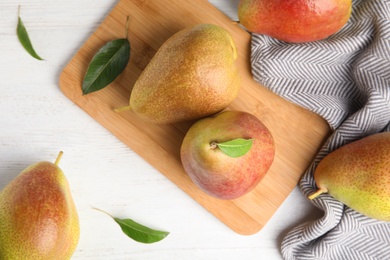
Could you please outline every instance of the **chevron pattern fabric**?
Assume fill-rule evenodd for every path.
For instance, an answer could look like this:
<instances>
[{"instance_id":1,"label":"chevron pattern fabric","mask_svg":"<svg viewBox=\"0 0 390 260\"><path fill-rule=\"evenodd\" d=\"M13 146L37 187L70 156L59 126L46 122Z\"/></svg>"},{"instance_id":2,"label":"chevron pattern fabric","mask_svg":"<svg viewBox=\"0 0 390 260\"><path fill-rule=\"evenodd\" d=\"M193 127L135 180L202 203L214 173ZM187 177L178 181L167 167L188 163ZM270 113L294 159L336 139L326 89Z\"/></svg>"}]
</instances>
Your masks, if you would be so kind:
<instances>
[{"instance_id":1,"label":"chevron pattern fabric","mask_svg":"<svg viewBox=\"0 0 390 260\"><path fill-rule=\"evenodd\" d=\"M349 22L337 33L325 40L302 44L290 44L262 35L252 34L252 73L255 80L279 95L322 116L329 124L334 131L301 179L299 184L304 197L316 190L313 173L320 160L329 153L343 145L375 133L390 130L390 0L353 0L353 11ZM324 211L324 216L316 221L297 226L286 235L281 246L282 255L285 259L362 260L360 259L381 260L390 259L390 223L371 219L347 207L325 193L313 201L314 205Z\"/></svg>"}]
</instances>

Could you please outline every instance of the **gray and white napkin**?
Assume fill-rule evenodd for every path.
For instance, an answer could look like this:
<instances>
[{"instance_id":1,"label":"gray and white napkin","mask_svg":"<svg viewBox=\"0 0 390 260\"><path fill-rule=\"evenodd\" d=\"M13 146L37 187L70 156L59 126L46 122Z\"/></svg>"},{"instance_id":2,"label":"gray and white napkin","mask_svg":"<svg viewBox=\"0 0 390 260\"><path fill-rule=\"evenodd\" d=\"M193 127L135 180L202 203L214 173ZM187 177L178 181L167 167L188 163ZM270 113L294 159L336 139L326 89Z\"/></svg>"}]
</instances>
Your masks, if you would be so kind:
<instances>
[{"instance_id":1,"label":"gray and white napkin","mask_svg":"<svg viewBox=\"0 0 390 260\"><path fill-rule=\"evenodd\" d=\"M316 190L313 173L320 160L330 152L346 144L377 132L390 131L390 0L353 0L353 11L349 22L336 34L322 41L300 44L290 44L262 35L252 34L252 71L254 79L277 94L320 115L327 120L334 131L301 179L299 184L304 197ZM285 259L357 260L370 259L385 260L390 258L390 222L383 222L369 218L347 207L329 195L324 194L312 202L324 212L324 216L316 221L301 224L289 232L283 240L281 247L282 254Z\"/></svg>"}]
</instances>

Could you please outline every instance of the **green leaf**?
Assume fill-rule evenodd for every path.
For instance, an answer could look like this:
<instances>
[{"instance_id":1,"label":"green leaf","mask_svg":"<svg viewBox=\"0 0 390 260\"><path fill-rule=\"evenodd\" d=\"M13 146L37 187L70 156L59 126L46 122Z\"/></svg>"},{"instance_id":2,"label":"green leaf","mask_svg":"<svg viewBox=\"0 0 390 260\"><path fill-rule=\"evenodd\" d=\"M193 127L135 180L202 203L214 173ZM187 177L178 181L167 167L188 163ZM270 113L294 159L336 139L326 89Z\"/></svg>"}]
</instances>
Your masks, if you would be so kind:
<instances>
[{"instance_id":1,"label":"green leaf","mask_svg":"<svg viewBox=\"0 0 390 260\"><path fill-rule=\"evenodd\" d=\"M114 40L109 42L104 46L96 53L88 67L87 72L84 78L82 88L83 94L87 94L92 92L97 91L105 87L115 80L116 78L126 67L130 57L130 41L126 38Z\"/></svg>"},{"instance_id":2,"label":"green leaf","mask_svg":"<svg viewBox=\"0 0 390 260\"><path fill-rule=\"evenodd\" d=\"M128 39L128 26L129 16L127 16L126 23L126 34L125 38L121 39L114 40L107 43L96 53L89 65L85 76L83 82L82 86L82 90L83 94L91 93L99 90L107 86L112 82L120 75L127 65L130 57L130 43Z\"/></svg>"},{"instance_id":3,"label":"green leaf","mask_svg":"<svg viewBox=\"0 0 390 260\"><path fill-rule=\"evenodd\" d=\"M25 27L20 16L20 7L19 5L18 11L18 15L17 34L18 38L20 42L26 51L33 57L39 60L43 60L35 51L31 43L29 36Z\"/></svg>"},{"instance_id":4,"label":"green leaf","mask_svg":"<svg viewBox=\"0 0 390 260\"><path fill-rule=\"evenodd\" d=\"M165 238L169 233L169 232L155 230L142 225L130 219L124 219L114 218L114 219L120 226L123 232L128 236L134 240L143 243L152 243L157 242Z\"/></svg>"},{"instance_id":5,"label":"green leaf","mask_svg":"<svg viewBox=\"0 0 390 260\"><path fill-rule=\"evenodd\" d=\"M104 211L96 208L93 208L104 213L110 216L119 225L124 233L129 237L138 242L145 243L154 243L159 241L163 239L170 234L168 233L170 232L161 231L152 229L142 225L130 219L122 219L116 218Z\"/></svg>"},{"instance_id":6,"label":"green leaf","mask_svg":"<svg viewBox=\"0 0 390 260\"><path fill-rule=\"evenodd\" d=\"M246 154L251 148L253 143L253 139L245 139L240 138L221 143L217 143L218 148L227 155L234 158L240 157Z\"/></svg>"}]
</instances>

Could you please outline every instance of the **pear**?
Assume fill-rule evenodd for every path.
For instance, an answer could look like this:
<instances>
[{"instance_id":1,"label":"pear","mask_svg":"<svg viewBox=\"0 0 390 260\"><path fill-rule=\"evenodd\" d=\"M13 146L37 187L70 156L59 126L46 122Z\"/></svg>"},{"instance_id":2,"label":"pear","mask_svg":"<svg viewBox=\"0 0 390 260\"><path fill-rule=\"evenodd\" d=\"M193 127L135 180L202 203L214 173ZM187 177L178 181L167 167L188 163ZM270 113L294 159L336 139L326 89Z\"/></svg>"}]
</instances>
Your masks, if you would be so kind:
<instances>
[{"instance_id":1,"label":"pear","mask_svg":"<svg viewBox=\"0 0 390 260\"><path fill-rule=\"evenodd\" d=\"M261 120L249 112L228 110L216 115L199 120L190 127L183 140L180 152L182 165L185 171L194 183L202 190L208 194L219 199L228 200L236 199L248 193L255 188L266 175L274 160L275 148L274 140L270 131ZM252 141L250 150L239 156L233 156L223 151L219 146L226 142L240 140ZM229 146L238 149L237 143L234 144L230 143Z\"/></svg>"},{"instance_id":2,"label":"pear","mask_svg":"<svg viewBox=\"0 0 390 260\"><path fill-rule=\"evenodd\" d=\"M315 171L314 176L318 190L309 196L309 199L313 199L322 193L328 193L344 204L357 211L369 217L374 218L379 220L390 221L390 132L383 132L366 137L354 142L347 144L332 152L323 158L318 165Z\"/></svg>"},{"instance_id":3,"label":"pear","mask_svg":"<svg viewBox=\"0 0 390 260\"><path fill-rule=\"evenodd\" d=\"M62 171L58 166L62 153L60 152L54 164L49 162L39 162L28 167L23 171L0 192L0 259L69 259L77 246L79 238L79 223L78 216L69 188L68 183Z\"/></svg>"},{"instance_id":4,"label":"pear","mask_svg":"<svg viewBox=\"0 0 390 260\"><path fill-rule=\"evenodd\" d=\"M116 109L117 112L130 109L144 120L158 124L165 124L193 120L214 114L226 108L237 95L240 87L240 78L238 69L235 63L237 56L237 48L231 36L224 28L211 24L199 24L195 26L184 29L170 37L159 49L137 80L131 92L129 106L122 108Z\"/></svg>"},{"instance_id":5,"label":"pear","mask_svg":"<svg viewBox=\"0 0 390 260\"><path fill-rule=\"evenodd\" d=\"M339 31L349 20L352 12L352 0L283 0L240 0L238 6L238 16L240 24L244 26L249 32L267 35L286 42L295 43L311 42L325 39Z\"/></svg>"}]
</instances>

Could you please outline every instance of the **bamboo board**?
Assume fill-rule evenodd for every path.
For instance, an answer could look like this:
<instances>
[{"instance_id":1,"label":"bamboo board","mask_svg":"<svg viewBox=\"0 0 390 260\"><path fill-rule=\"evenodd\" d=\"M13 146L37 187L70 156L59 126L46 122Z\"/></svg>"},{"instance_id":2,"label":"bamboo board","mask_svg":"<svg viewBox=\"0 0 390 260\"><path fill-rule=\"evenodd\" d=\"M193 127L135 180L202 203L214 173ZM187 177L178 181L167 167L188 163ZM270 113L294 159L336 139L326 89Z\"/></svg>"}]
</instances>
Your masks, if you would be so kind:
<instances>
[{"instance_id":1,"label":"bamboo board","mask_svg":"<svg viewBox=\"0 0 390 260\"><path fill-rule=\"evenodd\" d=\"M62 71L59 82L61 91L71 100L138 154L229 227L239 234L248 235L258 232L268 221L297 184L300 177L309 165L330 131L326 122L318 116L279 97L254 81L250 69L250 34L245 31L205 0L192 1L174 0L120 0L107 16L99 27L89 38ZM161 45L175 33L182 29L201 23L212 23L221 26L231 33L238 48L239 55L237 63L243 80L239 95L227 109L247 111L259 117L271 131L275 140L276 148L275 160L268 173L261 183L251 192L244 196L235 200L225 201L213 198L205 194L194 185L184 171L180 161L180 146L186 131L190 127L191 122L169 125L156 125L144 122L131 112L115 113L113 109L127 105L132 87L140 74ZM129 35L132 49L130 61L124 72L109 86L98 92L83 96L81 89L82 81L93 55L108 41L124 37L126 16L130 16Z\"/></svg>"}]
</instances>

